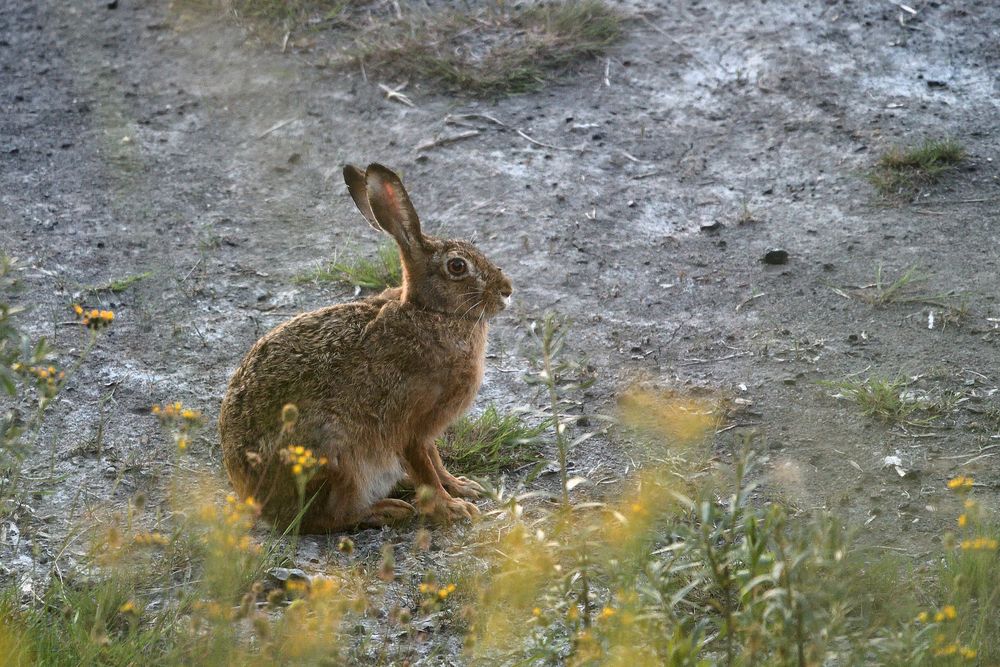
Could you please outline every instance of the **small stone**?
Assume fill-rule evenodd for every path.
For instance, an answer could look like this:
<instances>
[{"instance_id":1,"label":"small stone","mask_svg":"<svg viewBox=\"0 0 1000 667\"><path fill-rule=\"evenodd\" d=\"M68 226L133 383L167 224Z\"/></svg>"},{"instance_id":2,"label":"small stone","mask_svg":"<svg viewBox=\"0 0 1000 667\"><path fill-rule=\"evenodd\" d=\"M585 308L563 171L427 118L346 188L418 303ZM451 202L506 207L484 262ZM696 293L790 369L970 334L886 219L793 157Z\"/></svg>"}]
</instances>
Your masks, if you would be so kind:
<instances>
[{"instance_id":1,"label":"small stone","mask_svg":"<svg viewBox=\"0 0 1000 667\"><path fill-rule=\"evenodd\" d=\"M701 223L700 227L700 231L709 233L718 231L722 229L724 225L721 221L716 220L714 221L709 221Z\"/></svg>"},{"instance_id":2,"label":"small stone","mask_svg":"<svg viewBox=\"0 0 1000 667\"><path fill-rule=\"evenodd\" d=\"M268 577L273 581L279 582L283 584L289 581L308 582L309 578L303 570L296 568L275 567L267 572Z\"/></svg>"},{"instance_id":3,"label":"small stone","mask_svg":"<svg viewBox=\"0 0 1000 667\"><path fill-rule=\"evenodd\" d=\"M765 264L774 265L782 265L787 263L789 258L789 254L786 250L778 248L768 249L761 259Z\"/></svg>"}]
</instances>

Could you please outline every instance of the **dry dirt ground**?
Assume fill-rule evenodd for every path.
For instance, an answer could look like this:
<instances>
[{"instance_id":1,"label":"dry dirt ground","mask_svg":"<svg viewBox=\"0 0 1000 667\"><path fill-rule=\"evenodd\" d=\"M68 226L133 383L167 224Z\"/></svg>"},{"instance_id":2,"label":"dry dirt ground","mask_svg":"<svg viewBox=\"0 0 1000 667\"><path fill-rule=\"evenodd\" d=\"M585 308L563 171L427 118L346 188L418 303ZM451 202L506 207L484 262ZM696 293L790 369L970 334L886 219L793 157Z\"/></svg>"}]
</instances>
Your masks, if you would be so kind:
<instances>
[{"instance_id":1,"label":"dry dirt ground","mask_svg":"<svg viewBox=\"0 0 1000 667\"><path fill-rule=\"evenodd\" d=\"M725 460L749 430L768 459L760 473L765 496L780 496L800 511L827 507L859 529L859 540L924 558L952 519L944 482L956 473L974 474L986 503L996 506L1000 321L998 270L1000 5L917 2L915 15L889 2L649 2L621 6L631 17L625 38L608 56L537 92L491 103L447 96L412 82L405 90L414 107L389 99L377 84L403 84L328 65L339 38L285 53L250 39L232 22L183 15L160 2L79 2L2 0L0 15L0 247L26 265L19 300L32 306L33 334L47 335L70 363L86 343L68 308L75 300L116 310L116 320L64 393L23 470L33 494L4 522L0 569L5 576L70 567L86 545L65 537L91 514L122 507L139 491L157 499L172 468L172 446L149 413L151 404L178 399L203 410L211 421L180 466L200 470L220 469L213 422L230 373L257 336L297 312L353 298L349 286L293 283L293 277L334 256L370 255L380 241L353 208L338 174L344 162L380 161L400 170L430 231L475 240L514 280L516 306L495 321L485 386L477 405L538 406L537 393L522 380L529 365L528 323L548 310L573 318L572 353L588 358L598 378L581 406L585 412L610 413L620 390L639 378L666 388L720 393L740 407L714 445ZM915 143L926 137L953 137L969 151L964 166L899 206L880 202L863 174L888 145ZM879 423L817 382L872 375L907 379L914 396L951 397L954 406L927 428ZM912 301L877 307L843 294L873 282L879 264L891 278L916 265L928 279L921 289L965 306L963 316L952 321L940 307ZM576 473L617 480L632 466L629 452L614 438L594 438L571 455ZM416 145L463 129L444 123L449 114L488 114L466 120L482 132L472 139L419 151ZM406 542L411 531L406 528L358 534L361 557L376 559L382 541ZM309 539L298 560L305 569L318 569L330 550L326 539ZM118 294L85 289L146 271L152 275ZM760 258L776 246L789 252L787 265L768 266ZM886 455L899 455L906 478L883 466Z\"/></svg>"}]
</instances>

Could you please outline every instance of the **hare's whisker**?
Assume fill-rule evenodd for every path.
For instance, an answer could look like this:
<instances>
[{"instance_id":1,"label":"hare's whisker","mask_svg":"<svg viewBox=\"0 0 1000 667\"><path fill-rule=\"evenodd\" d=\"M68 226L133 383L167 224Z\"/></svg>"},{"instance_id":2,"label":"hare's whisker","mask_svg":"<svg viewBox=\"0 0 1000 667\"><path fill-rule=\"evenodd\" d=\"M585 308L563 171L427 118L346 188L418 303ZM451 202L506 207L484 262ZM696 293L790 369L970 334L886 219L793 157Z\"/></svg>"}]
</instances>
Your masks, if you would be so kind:
<instances>
[{"instance_id":1,"label":"hare's whisker","mask_svg":"<svg viewBox=\"0 0 1000 667\"><path fill-rule=\"evenodd\" d=\"M475 308L481 305L482 305L482 301L479 301L471 306L471 307L464 312L461 316L463 318L470 312Z\"/></svg>"}]
</instances>

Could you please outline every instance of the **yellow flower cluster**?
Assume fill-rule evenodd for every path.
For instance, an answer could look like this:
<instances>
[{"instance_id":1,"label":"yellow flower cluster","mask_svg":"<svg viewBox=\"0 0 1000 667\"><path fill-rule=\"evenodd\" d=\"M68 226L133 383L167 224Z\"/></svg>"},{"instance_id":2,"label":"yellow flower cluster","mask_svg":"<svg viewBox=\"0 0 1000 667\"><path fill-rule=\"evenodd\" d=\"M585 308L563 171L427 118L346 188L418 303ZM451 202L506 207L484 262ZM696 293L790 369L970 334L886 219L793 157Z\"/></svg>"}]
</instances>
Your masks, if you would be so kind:
<instances>
[{"instance_id":1,"label":"yellow flower cluster","mask_svg":"<svg viewBox=\"0 0 1000 667\"><path fill-rule=\"evenodd\" d=\"M426 582L420 584L418 588L420 593L427 596L431 601L436 600L445 601L456 589L456 585L452 583L438 587L434 582Z\"/></svg>"},{"instance_id":2,"label":"yellow flower cluster","mask_svg":"<svg viewBox=\"0 0 1000 667\"><path fill-rule=\"evenodd\" d=\"M297 477L309 473L313 468L327 465L327 458L322 456L317 459L314 455L311 449L304 448L303 446L289 446L281 451L281 456L285 463L290 466L292 474Z\"/></svg>"},{"instance_id":3,"label":"yellow flower cluster","mask_svg":"<svg viewBox=\"0 0 1000 667\"><path fill-rule=\"evenodd\" d=\"M88 310L77 304L73 304L73 308L74 312L83 325L93 330L97 330L108 326L113 322L115 315L113 311L107 310L92 309Z\"/></svg>"},{"instance_id":4,"label":"yellow flower cluster","mask_svg":"<svg viewBox=\"0 0 1000 667\"><path fill-rule=\"evenodd\" d=\"M952 643L934 650L934 655L937 657L942 657L958 655L971 661L977 657L977 651L971 647L961 646L956 643Z\"/></svg>"},{"instance_id":5,"label":"yellow flower cluster","mask_svg":"<svg viewBox=\"0 0 1000 667\"><path fill-rule=\"evenodd\" d=\"M182 402L177 401L163 406L156 404L152 406L152 413L158 417L163 423L170 423L178 421L182 421L192 424L200 424L202 420L201 412L184 407Z\"/></svg>"},{"instance_id":6,"label":"yellow flower cluster","mask_svg":"<svg viewBox=\"0 0 1000 667\"><path fill-rule=\"evenodd\" d=\"M947 487L952 490L959 491L967 491L971 489L973 485L973 478L965 476L957 476L947 482Z\"/></svg>"},{"instance_id":7,"label":"yellow flower cluster","mask_svg":"<svg viewBox=\"0 0 1000 667\"><path fill-rule=\"evenodd\" d=\"M221 512L214 503L208 502L202 505L198 512L198 519L207 526L206 541L213 556L225 559L256 555L260 550L260 545L253 543L248 533L260 512L261 508L251 496L241 501L235 494L229 493Z\"/></svg>"},{"instance_id":8,"label":"yellow flower cluster","mask_svg":"<svg viewBox=\"0 0 1000 667\"><path fill-rule=\"evenodd\" d=\"M940 623L945 621L957 619L957 611L954 605L948 604L943 607L938 611L934 613L933 618L934 622ZM921 611L916 618L917 622L922 623L928 623L931 619L931 614L926 611Z\"/></svg>"},{"instance_id":9,"label":"yellow flower cluster","mask_svg":"<svg viewBox=\"0 0 1000 667\"><path fill-rule=\"evenodd\" d=\"M161 533L157 532L137 533L133 538L133 542L138 546L164 546L169 544L169 539Z\"/></svg>"},{"instance_id":10,"label":"yellow flower cluster","mask_svg":"<svg viewBox=\"0 0 1000 667\"><path fill-rule=\"evenodd\" d=\"M236 523L242 518L251 517L255 517L260 513L261 507L255 500L253 496L247 496L244 500L240 501L235 493L228 493L226 499L226 505L223 512L227 524L232 525Z\"/></svg>"},{"instance_id":11,"label":"yellow flower cluster","mask_svg":"<svg viewBox=\"0 0 1000 667\"><path fill-rule=\"evenodd\" d=\"M984 537L962 540L960 544L960 549L969 551L976 550L986 550L995 551L1000 545L996 539Z\"/></svg>"},{"instance_id":12,"label":"yellow flower cluster","mask_svg":"<svg viewBox=\"0 0 1000 667\"><path fill-rule=\"evenodd\" d=\"M42 366L30 366L20 363L15 363L10 367L14 372L34 377L40 390L47 396L54 396L57 392L61 383L65 378L65 372L60 370L53 366L44 367Z\"/></svg>"},{"instance_id":13,"label":"yellow flower cluster","mask_svg":"<svg viewBox=\"0 0 1000 667\"><path fill-rule=\"evenodd\" d=\"M169 427L174 431L173 435L177 448L182 451L186 450L190 442L190 435L192 431L203 423L203 417L199 411L184 407L182 402L178 401L162 405L153 404L151 411L160 420L161 424Z\"/></svg>"},{"instance_id":14,"label":"yellow flower cluster","mask_svg":"<svg viewBox=\"0 0 1000 667\"><path fill-rule=\"evenodd\" d=\"M936 657L958 656L970 660L975 659L977 655L976 650L953 641L949 643L946 633L937 633L934 638L935 647L932 654ZM915 620L920 623L926 623L932 620L936 623L944 623L958 618L958 613L954 605L947 604L932 615L926 611L920 612Z\"/></svg>"},{"instance_id":15,"label":"yellow flower cluster","mask_svg":"<svg viewBox=\"0 0 1000 667\"><path fill-rule=\"evenodd\" d=\"M194 625L199 625L202 619L212 622L226 622L231 621L235 613L230 607L224 606L215 600L209 601L197 600L192 603L192 610L197 614L191 618Z\"/></svg>"}]
</instances>

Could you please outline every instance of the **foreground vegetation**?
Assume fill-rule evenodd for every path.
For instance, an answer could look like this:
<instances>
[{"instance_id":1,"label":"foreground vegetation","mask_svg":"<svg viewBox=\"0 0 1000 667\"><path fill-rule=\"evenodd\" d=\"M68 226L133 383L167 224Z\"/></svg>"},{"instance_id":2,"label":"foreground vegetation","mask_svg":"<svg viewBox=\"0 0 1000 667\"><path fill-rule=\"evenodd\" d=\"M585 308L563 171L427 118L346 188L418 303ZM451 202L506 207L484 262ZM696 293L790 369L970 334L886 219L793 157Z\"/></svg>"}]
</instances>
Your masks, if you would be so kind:
<instances>
[{"instance_id":1,"label":"foreground vegetation","mask_svg":"<svg viewBox=\"0 0 1000 667\"><path fill-rule=\"evenodd\" d=\"M592 482L567 473L575 447L592 435L579 415L570 415L573 393L590 382L565 351L567 325L552 317L536 323L537 360L530 382L548 402L535 427L493 408L456 428L443 448L494 483L498 472L523 463L515 444L531 445L544 430L557 452L558 484L512 495L500 486L484 519L459 539L414 526L412 543L394 546L387 540L377 562L359 556L347 535L329 545L334 556L311 575L295 571L297 539L256 528L257 504L224 493L225 483L212 477L196 478L176 465L164 507L150 507L144 494L136 494L128 507L97 514L90 524L78 527L89 543L87 557L75 568L32 579L36 595L24 595L30 572L6 578L0 595L0 652L6 664L401 664L460 646L471 664L678 665L860 665L987 664L1000 660L998 530L976 499L971 478L955 477L949 484L957 509L954 532L943 537L934 569L918 572L909 561L853 546L849 529L828 513L798 516L754 487L754 440L720 464L711 455L711 442L722 417L717 400L647 389L621 395L619 422L646 445L649 463L610 498L584 492ZM28 341L6 293L0 303L0 368L4 390L18 406L34 400L42 415L74 374L57 364L43 341ZM25 487L18 480L18 468L35 443L25 420L9 413L3 422L3 514L13 512ZM178 402L154 408L175 458L189 456L202 415ZM115 319L109 311L76 309L91 342ZM289 475L308 475L325 462L304 451L289 456ZM423 559L434 542L444 549L444 561ZM405 554L422 565L406 572L397 564ZM9 292L14 268L4 260L2 277Z\"/></svg>"}]
</instances>

